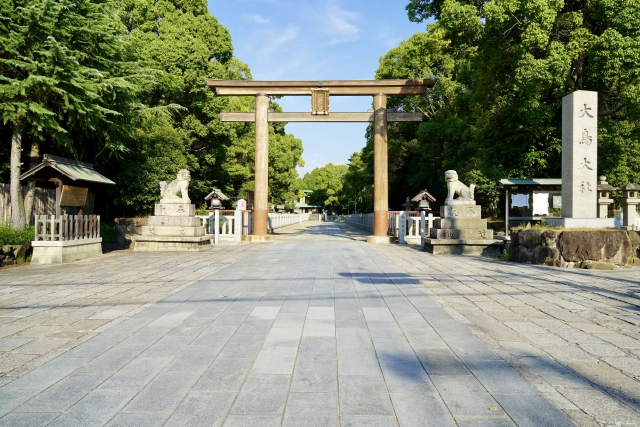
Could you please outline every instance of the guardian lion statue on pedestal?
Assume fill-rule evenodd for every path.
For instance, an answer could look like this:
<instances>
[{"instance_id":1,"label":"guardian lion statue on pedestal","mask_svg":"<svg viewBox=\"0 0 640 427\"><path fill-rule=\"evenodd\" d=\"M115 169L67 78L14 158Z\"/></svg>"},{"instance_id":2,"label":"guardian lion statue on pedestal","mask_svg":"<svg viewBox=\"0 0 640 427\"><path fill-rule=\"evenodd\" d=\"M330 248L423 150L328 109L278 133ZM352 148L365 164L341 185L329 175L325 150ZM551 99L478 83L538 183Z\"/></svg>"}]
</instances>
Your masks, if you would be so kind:
<instances>
[{"instance_id":1,"label":"guardian lion statue on pedestal","mask_svg":"<svg viewBox=\"0 0 640 427\"><path fill-rule=\"evenodd\" d=\"M449 170L445 172L445 180L447 183L447 197L445 200L445 206L453 203L455 194L459 196L455 201L474 201L474 193L475 185L471 184L468 188L466 185L459 181L457 172L454 170Z\"/></svg>"},{"instance_id":2,"label":"guardian lion statue on pedestal","mask_svg":"<svg viewBox=\"0 0 640 427\"><path fill-rule=\"evenodd\" d=\"M190 200L188 196L188 188L190 180L190 171L183 169L177 173L177 178L169 183L165 181L160 181L160 186L161 198L160 203L181 203L190 204ZM181 193L181 197L178 197L177 193Z\"/></svg>"}]
</instances>

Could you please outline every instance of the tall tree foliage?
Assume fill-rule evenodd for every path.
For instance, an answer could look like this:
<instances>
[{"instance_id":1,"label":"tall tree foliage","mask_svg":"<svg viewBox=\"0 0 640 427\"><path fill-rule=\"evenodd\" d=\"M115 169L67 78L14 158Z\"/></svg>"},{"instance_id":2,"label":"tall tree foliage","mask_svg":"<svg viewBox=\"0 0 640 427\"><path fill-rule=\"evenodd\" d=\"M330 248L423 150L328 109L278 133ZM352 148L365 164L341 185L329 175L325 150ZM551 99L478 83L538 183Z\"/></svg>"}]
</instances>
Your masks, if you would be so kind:
<instances>
[{"instance_id":1,"label":"tall tree foliage","mask_svg":"<svg viewBox=\"0 0 640 427\"><path fill-rule=\"evenodd\" d=\"M24 205L19 176L21 172L23 143L30 143L31 163L37 162L41 144L47 144L63 154L79 157L88 153L93 156L125 150L125 143L142 118L138 113L143 110L137 99L140 88L151 83L150 71L142 68L133 60L128 49L126 32L120 21L112 2L81 0L1 0L0 5L0 116L3 126L12 128L10 176L13 226L22 229L27 221Z\"/></svg>"},{"instance_id":2,"label":"tall tree foliage","mask_svg":"<svg viewBox=\"0 0 640 427\"><path fill-rule=\"evenodd\" d=\"M157 86L145 94L144 101L150 105L179 104L185 108L183 114L174 121L174 128L178 131L168 134L152 132L160 137L153 141L146 137L140 138L137 162L124 164L116 178L135 179L140 189L147 187L148 175L136 173L140 165L157 179L173 179L178 168L187 167L193 172L190 193L194 201L201 200L213 186L221 188L232 197L241 196L244 188L253 188L255 129L251 123L221 123L218 117L222 111L248 111L255 108L255 100L251 98L237 98L217 97L214 92L204 84L205 79L251 79L249 67L233 56L233 48L228 30L209 13L206 0L188 0L180 3L167 0L126 0L121 16L122 21L130 33L135 47L141 60L163 71ZM302 145L300 140L284 133L284 124L276 124L270 135L270 192L275 201L279 202L287 196L296 177L295 166L301 163ZM154 196L140 194L141 204L136 205L141 212L152 207ZM119 201L134 206L124 190L120 190ZM166 144L176 161L157 151ZM270 107L279 110L279 106L273 102ZM144 154L156 152L156 157Z\"/></svg>"},{"instance_id":3,"label":"tall tree foliage","mask_svg":"<svg viewBox=\"0 0 640 427\"><path fill-rule=\"evenodd\" d=\"M438 75L439 84L424 97L392 99L390 106L401 111L424 111L426 118L420 125L394 124L390 125L390 150L399 150L398 162L390 171L390 194L395 195L408 186L412 193L423 187L442 197L444 169L454 168L461 172L461 179L476 182L478 195L482 205L497 207L496 179L504 177L559 177L561 170L561 98L574 90L591 90L599 92L599 174L607 175L612 183L640 182L640 120L640 3L634 0L536 0L412 0L407 6L409 18L417 22L432 18L436 19L425 32L416 34L381 58L377 78L414 78Z\"/></svg>"},{"instance_id":4,"label":"tall tree foliage","mask_svg":"<svg viewBox=\"0 0 640 427\"><path fill-rule=\"evenodd\" d=\"M343 185L348 168L346 165L336 165L329 163L322 167L313 169L311 172L306 173L303 179L303 184L306 189L314 190L310 197L310 204L315 205L320 205L333 212L340 213L348 202L343 191Z\"/></svg>"}]
</instances>

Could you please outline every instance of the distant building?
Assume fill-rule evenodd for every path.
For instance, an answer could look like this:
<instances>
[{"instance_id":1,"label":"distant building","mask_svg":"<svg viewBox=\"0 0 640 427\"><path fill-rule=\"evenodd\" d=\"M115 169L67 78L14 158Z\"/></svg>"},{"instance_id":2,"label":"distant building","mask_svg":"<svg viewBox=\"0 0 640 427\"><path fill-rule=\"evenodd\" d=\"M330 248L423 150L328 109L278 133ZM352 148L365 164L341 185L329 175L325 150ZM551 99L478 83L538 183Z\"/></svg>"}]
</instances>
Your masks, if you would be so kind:
<instances>
[{"instance_id":1,"label":"distant building","mask_svg":"<svg viewBox=\"0 0 640 427\"><path fill-rule=\"evenodd\" d=\"M313 192L313 190L304 190L304 196L294 201L295 204L294 209L294 213L312 213L321 212L323 207L322 205L311 205L307 203L307 199Z\"/></svg>"}]
</instances>

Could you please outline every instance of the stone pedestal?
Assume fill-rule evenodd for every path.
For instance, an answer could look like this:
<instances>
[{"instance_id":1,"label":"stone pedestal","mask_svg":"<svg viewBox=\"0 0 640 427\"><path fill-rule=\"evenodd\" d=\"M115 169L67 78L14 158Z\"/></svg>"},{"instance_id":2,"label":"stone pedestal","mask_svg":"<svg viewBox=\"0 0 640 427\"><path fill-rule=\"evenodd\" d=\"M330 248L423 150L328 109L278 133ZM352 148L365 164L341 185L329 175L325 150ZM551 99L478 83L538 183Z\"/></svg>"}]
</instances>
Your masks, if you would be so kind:
<instances>
[{"instance_id":1,"label":"stone pedestal","mask_svg":"<svg viewBox=\"0 0 640 427\"><path fill-rule=\"evenodd\" d=\"M608 218L608 214L610 205L614 202L610 197L611 192L618 188L609 185L607 181L606 176L599 176L598 193L598 218Z\"/></svg>"},{"instance_id":2,"label":"stone pedestal","mask_svg":"<svg viewBox=\"0 0 640 427\"><path fill-rule=\"evenodd\" d=\"M424 238L424 250L430 253L439 254L478 255L489 256L499 256L504 245L502 240L494 239L493 230L487 228L487 220L481 218L481 207L473 201L463 201L453 200L447 205L441 207L440 218L435 220L434 228L430 229L430 235Z\"/></svg>"},{"instance_id":3,"label":"stone pedestal","mask_svg":"<svg viewBox=\"0 0 640 427\"><path fill-rule=\"evenodd\" d=\"M622 229L631 230L636 230L636 227L638 227L638 220L640 217L637 211L637 207L640 203L640 199L631 200L627 199L621 199L620 202L623 212L623 222Z\"/></svg>"},{"instance_id":4,"label":"stone pedestal","mask_svg":"<svg viewBox=\"0 0 640 427\"><path fill-rule=\"evenodd\" d=\"M623 213L623 223L622 228L628 230L635 230L638 225L640 216L637 211L637 207L640 203L640 199L639 195L640 191L640 185L636 184L628 184L620 188L623 192L623 198L619 200Z\"/></svg>"},{"instance_id":5,"label":"stone pedestal","mask_svg":"<svg viewBox=\"0 0 640 427\"><path fill-rule=\"evenodd\" d=\"M31 244L33 248L33 252L31 260L31 265L44 264L59 264L71 262L86 258L102 256L102 237L86 239L58 241L33 241Z\"/></svg>"},{"instance_id":6,"label":"stone pedestal","mask_svg":"<svg viewBox=\"0 0 640 427\"><path fill-rule=\"evenodd\" d=\"M149 216L147 225L142 227L142 235L133 236L134 246L134 251L202 251L210 248L212 243L212 235L207 236L199 218L195 217L195 205L186 203L160 203L155 205L154 216Z\"/></svg>"}]
</instances>

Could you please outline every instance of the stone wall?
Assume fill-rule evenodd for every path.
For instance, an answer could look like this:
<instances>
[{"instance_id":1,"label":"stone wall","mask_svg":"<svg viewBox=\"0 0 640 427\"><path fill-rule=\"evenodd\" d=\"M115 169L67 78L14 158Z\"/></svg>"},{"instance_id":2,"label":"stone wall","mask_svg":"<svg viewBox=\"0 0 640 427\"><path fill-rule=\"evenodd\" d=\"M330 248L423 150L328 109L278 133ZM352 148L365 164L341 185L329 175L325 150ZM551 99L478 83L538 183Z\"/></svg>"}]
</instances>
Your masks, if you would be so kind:
<instances>
[{"instance_id":1,"label":"stone wall","mask_svg":"<svg viewBox=\"0 0 640 427\"><path fill-rule=\"evenodd\" d=\"M17 264L25 262L28 250L31 248L27 245L5 245L0 247L0 266L11 265Z\"/></svg>"},{"instance_id":2,"label":"stone wall","mask_svg":"<svg viewBox=\"0 0 640 427\"><path fill-rule=\"evenodd\" d=\"M635 231L605 230L581 231L570 231L534 229L535 230L516 230L511 232L510 260L518 262L529 262L533 264L566 267L608 269L614 269L618 266L640 265L639 253L640 249L640 234Z\"/></svg>"}]
</instances>

